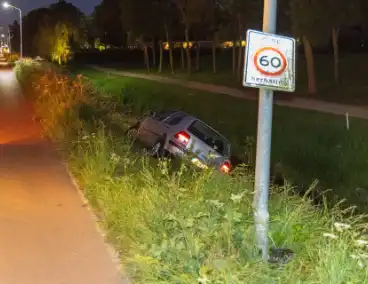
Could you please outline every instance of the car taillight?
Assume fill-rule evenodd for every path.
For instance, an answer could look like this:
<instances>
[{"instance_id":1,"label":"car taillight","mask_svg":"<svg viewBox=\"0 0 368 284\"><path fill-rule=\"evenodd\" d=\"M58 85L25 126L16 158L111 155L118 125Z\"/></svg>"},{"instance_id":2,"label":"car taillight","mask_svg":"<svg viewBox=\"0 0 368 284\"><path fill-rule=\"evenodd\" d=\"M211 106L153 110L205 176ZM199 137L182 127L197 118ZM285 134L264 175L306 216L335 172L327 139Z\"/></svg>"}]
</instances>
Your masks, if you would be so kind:
<instances>
[{"instance_id":1,"label":"car taillight","mask_svg":"<svg viewBox=\"0 0 368 284\"><path fill-rule=\"evenodd\" d=\"M230 163L229 162L225 162L220 168L220 170L224 173L228 173L230 172L232 168Z\"/></svg>"},{"instance_id":2,"label":"car taillight","mask_svg":"<svg viewBox=\"0 0 368 284\"><path fill-rule=\"evenodd\" d=\"M182 131L178 132L175 136L175 138L179 140L179 141L185 145L187 145L190 139L190 135L186 132L185 131Z\"/></svg>"}]
</instances>

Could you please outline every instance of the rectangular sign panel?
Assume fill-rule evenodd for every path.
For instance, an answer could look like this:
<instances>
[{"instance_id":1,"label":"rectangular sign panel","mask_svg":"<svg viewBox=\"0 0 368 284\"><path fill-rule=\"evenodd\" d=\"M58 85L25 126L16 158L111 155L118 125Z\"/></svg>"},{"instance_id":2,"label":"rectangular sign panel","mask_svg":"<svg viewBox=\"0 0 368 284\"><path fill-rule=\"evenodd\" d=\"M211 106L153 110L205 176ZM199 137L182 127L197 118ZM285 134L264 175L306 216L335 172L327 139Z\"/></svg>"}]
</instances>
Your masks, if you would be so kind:
<instances>
[{"instance_id":1,"label":"rectangular sign panel","mask_svg":"<svg viewBox=\"0 0 368 284\"><path fill-rule=\"evenodd\" d=\"M247 31L246 49L244 69L243 86L247 87L262 88L290 92L295 91L295 40L292 38L251 30Z\"/></svg>"}]
</instances>

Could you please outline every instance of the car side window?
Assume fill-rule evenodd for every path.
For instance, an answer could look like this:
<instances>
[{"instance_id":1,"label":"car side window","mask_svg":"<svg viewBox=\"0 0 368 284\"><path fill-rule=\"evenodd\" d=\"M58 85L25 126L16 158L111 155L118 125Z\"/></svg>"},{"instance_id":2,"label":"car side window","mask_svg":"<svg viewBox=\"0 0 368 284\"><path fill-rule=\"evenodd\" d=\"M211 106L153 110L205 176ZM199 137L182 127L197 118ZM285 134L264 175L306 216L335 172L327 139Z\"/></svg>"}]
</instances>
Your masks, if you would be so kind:
<instances>
[{"instance_id":1,"label":"car side window","mask_svg":"<svg viewBox=\"0 0 368 284\"><path fill-rule=\"evenodd\" d=\"M185 115L181 113L176 115L175 115L167 120L166 123L173 126L178 124L182 121L185 116Z\"/></svg>"},{"instance_id":2,"label":"car side window","mask_svg":"<svg viewBox=\"0 0 368 284\"><path fill-rule=\"evenodd\" d=\"M227 150L228 147L225 148L226 143L223 137L222 137L205 124L197 120L193 123L192 124L188 129L192 134L209 146L214 149L221 154L223 154L227 155L228 149Z\"/></svg>"}]
</instances>

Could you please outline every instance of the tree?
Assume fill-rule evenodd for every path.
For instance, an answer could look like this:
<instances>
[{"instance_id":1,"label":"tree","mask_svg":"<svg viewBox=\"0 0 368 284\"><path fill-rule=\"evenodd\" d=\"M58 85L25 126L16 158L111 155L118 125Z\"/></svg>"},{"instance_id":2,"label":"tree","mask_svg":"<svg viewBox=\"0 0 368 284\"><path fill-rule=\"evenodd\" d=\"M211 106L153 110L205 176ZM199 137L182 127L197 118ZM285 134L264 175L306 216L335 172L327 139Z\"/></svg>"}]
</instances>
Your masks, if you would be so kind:
<instances>
[{"instance_id":1,"label":"tree","mask_svg":"<svg viewBox=\"0 0 368 284\"><path fill-rule=\"evenodd\" d=\"M9 25L9 30L11 39L10 40L11 50L17 52L21 51L20 50L20 26L18 22L19 21L14 21L13 24Z\"/></svg>"},{"instance_id":2,"label":"tree","mask_svg":"<svg viewBox=\"0 0 368 284\"><path fill-rule=\"evenodd\" d=\"M71 35L73 32L66 23L59 22L54 25L49 17L45 17L42 23L34 40L34 50L36 50L38 55L48 58L58 63L59 65L64 64L69 60L72 53Z\"/></svg>"},{"instance_id":3,"label":"tree","mask_svg":"<svg viewBox=\"0 0 368 284\"><path fill-rule=\"evenodd\" d=\"M361 15L366 15L368 12L368 1L364 0L360 0L359 5L361 9ZM361 23L363 31L364 34L368 34L368 17L361 17Z\"/></svg>"},{"instance_id":4,"label":"tree","mask_svg":"<svg viewBox=\"0 0 368 284\"><path fill-rule=\"evenodd\" d=\"M94 47L96 42L99 41L100 37L99 38L99 33L96 26L95 25L93 15L91 16L85 16L82 25L82 29L83 37L85 40L84 48L89 48Z\"/></svg>"},{"instance_id":5,"label":"tree","mask_svg":"<svg viewBox=\"0 0 368 284\"><path fill-rule=\"evenodd\" d=\"M49 17L46 16L41 19L42 21L39 22L39 26L37 30L37 34L35 35L33 39L32 50L39 56L46 58L51 59L52 55L52 44L55 39L55 34L53 29L54 27Z\"/></svg>"},{"instance_id":6,"label":"tree","mask_svg":"<svg viewBox=\"0 0 368 284\"><path fill-rule=\"evenodd\" d=\"M190 40L191 29L195 24L200 23L203 17L203 12L206 8L206 0L175 0L178 8L180 12L182 23L184 27L184 33L186 45L186 51L187 63L188 73L190 74L192 69L191 54L190 48L189 44Z\"/></svg>"},{"instance_id":7,"label":"tree","mask_svg":"<svg viewBox=\"0 0 368 284\"><path fill-rule=\"evenodd\" d=\"M290 0L278 0L277 5L278 3L277 12L277 32L278 34L291 35L292 33L292 27L290 13L291 13L290 8Z\"/></svg>"},{"instance_id":8,"label":"tree","mask_svg":"<svg viewBox=\"0 0 368 284\"><path fill-rule=\"evenodd\" d=\"M334 75L335 83L339 83L339 41L340 29L343 27L347 27L357 25L361 22L361 17L360 0L330 0L323 2L326 5L324 9L328 15L325 25L330 29L331 33L332 42L334 58Z\"/></svg>"},{"instance_id":9,"label":"tree","mask_svg":"<svg viewBox=\"0 0 368 284\"><path fill-rule=\"evenodd\" d=\"M66 23L71 25L75 27L80 27L84 17L84 14L75 6L71 3L67 2L63 0L59 0L58 2L50 5L48 9L49 9L49 14L52 16L55 21L58 21Z\"/></svg>"},{"instance_id":10,"label":"tree","mask_svg":"<svg viewBox=\"0 0 368 284\"><path fill-rule=\"evenodd\" d=\"M228 24L229 20L228 14L226 10L225 2L222 0L207 0L205 12L205 21L208 26L208 30L212 40L212 69L213 73L217 73L216 60L216 49L221 28L227 24Z\"/></svg>"},{"instance_id":11,"label":"tree","mask_svg":"<svg viewBox=\"0 0 368 284\"><path fill-rule=\"evenodd\" d=\"M121 0L120 3L121 14L121 18L123 25L130 34L142 47L144 53L144 59L146 66L149 71L150 67L150 62L148 54L148 47L147 42L149 41L154 42L157 35L163 26L162 19L158 14L159 6L156 1L148 0L142 0L138 2L131 0Z\"/></svg>"},{"instance_id":12,"label":"tree","mask_svg":"<svg viewBox=\"0 0 368 284\"><path fill-rule=\"evenodd\" d=\"M57 35L63 37L66 35L70 38L68 40L75 51L80 48L81 44L87 40L86 35L84 29L85 17L83 13L76 7L74 5L63 0L60 0L56 3L50 5L49 9L49 13L53 20L54 30ZM59 33L59 29L63 31ZM63 41L65 40L61 39Z\"/></svg>"},{"instance_id":13,"label":"tree","mask_svg":"<svg viewBox=\"0 0 368 284\"><path fill-rule=\"evenodd\" d=\"M53 60L58 62L60 64L59 65L67 63L71 55L72 50L71 47L71 40L72 36L70 35L74 32L67 25L67 24L61 22L56 24L54 28L54 38L52 42L52 56Z\"/></svg>"},{"instance_id":14,"label":"tree","mask_svg":"<svg viewBox=\"0 0 368 284\"><path fill-rule=\"evenodd\" d=\"M318 0L290 0L290 15L294 37L301 38L303 43L308 77L308 91L311 95L317 93L317 88L313 52L313 45L326 44L328 40L329 29L326 25L326 21L325 19L327 11L324 9L322 1Z\"/></svg>"},{"instance_id":15,"label":"tree","mask_svg":"<svg viewBox=\"0 0 368 284\"><path fill-rule=\"evenodd\" d=\"M233 73L237 73L238 80L240 80L242 75L243 53L244 55L242 44L245 35L245 31L250 28L257 29L261 29L262 9L262 1L254 0L224 0L224 5L229 13L230 19L230 23L231 29L235 31L235 36L233 39ZM236 42L239 41L238 52L238 59L236 63Z\"/></svg>"},{"instance_id":16,"label":"tree","mask_svg":"<svg viewBox=\"0 0 368 284\"><path fill-rule=\"evenodd\" d=\"M66 62L72 53L73 50L77 50L87 40L85 30L85 19L82 12L72 4L65 1L59 1L56 3L51 5L47 8L36 9L29 12L23 19L24 33L24 40L27 54L32 55L40 55L47 58L55 60L61 64Z\"/></svg>"},{"instance_id":17,"label":"tree","mask_svg":"<svg viewBox=\"0 0 368 284\"><path fill-rule=\"evenodd\" d=\"M126 44L126 30L124 29L121 17L122 13L121 8L121 1L117 0L103 0L100 5L96 6L92 15L92 19L90 32L92 32L92 37L99 38L102 44L106 45L110 45L120 47Z\"/></svg>"},{"instance_id":18,"label":"tree","mask_svg":"<svg viewBox=\"0 0 368 284\"><path fill-rule=\"evenodd\" d=\"M49 14L50 12L48 8L38 8L40 9L35 9L26 14L23 18L23 39L24 53L28 55L33 56L40 55L36 49L36 45L34 42L35 38L39 38L39 32L41 28L45 28L46 18L50 16ZM48 22L47 25L52 24Z\"/></svg>"},{"instance_id":19,"label":"tree","mask_svg":"<svg viewBox=\"0 0 368 284\"><path fill-rule=\"evenodd\" d=\"M162 20L158 23L162 23L161 29L158 30L158 35L162 34L159 30L163 31L163 36L166 40L168 44L169 56L169 63L172 75L174 72L174 62L173 51L172 34L175 29L176 23L179 16L178 10L176 4L173 0L155 0L156 7L155 12L157 16ZM159 71L162 72L163 52L161 44L160 46L160 62Z\"/></svg>"}]
</instances>

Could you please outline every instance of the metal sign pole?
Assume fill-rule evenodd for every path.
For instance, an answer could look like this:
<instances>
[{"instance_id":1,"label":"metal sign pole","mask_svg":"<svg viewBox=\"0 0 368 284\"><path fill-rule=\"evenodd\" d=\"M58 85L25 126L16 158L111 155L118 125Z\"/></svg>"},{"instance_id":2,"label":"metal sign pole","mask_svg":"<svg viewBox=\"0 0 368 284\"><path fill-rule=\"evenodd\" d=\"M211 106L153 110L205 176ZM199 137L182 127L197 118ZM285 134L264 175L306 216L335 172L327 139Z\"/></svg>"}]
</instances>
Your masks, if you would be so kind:
<instances>
[{"instance_id":1,"label":"metal sign pole","mask_svg":"<svg viewBox=\"0 0 368 284\"><path fill-rule=\"evenodd\" d=\"M258 126L257 135L256 173L255 174L255 191L254 202L256 235L259 248L262 250L262 257L264 261L268 261L268 224L269 220L268 205L269 192L270 170L271 139L272 127L273 97L273 91L271 90L260 89L259 94ZM263 31L269 33L276 33L277 4L277 0L264 0Z\"/></svg>"}]
</instances>

